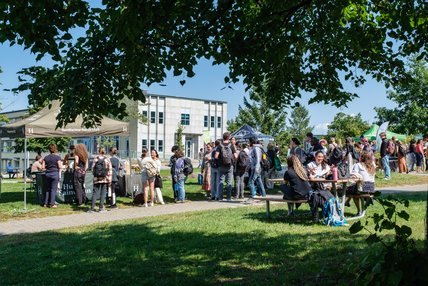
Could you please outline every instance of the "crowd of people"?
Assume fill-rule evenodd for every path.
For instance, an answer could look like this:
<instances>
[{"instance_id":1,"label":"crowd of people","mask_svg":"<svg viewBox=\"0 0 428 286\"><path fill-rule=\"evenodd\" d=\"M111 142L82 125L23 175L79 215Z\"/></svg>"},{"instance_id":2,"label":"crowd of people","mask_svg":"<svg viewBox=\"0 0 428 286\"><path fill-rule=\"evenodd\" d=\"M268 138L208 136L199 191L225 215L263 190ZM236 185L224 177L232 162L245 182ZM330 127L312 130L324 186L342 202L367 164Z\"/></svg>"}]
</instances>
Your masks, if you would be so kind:
<instances>
[{"instance_id":1,"label":"crowd of people","mask_svg":"<svg viewBox=\"0 0 428 286\"><path fill-rule=\"evenodd\" d=\"M283 190L287 198L297 199L309 196L310 192L326 190L326 185L319 183L310 183L311 179L320 178L332 178L334 171L341 177L347 177L358 174L363 178L364 184L353 189L363 192L374 192L374 174L379 166L384 172L384 180L391 179L391 167L390 160L393 159L399 173L422 172L428 156L428 138L425 144L420 140L412 140L409 145L393 138L388 140L385 132L380 134L382 142L378 147L376 142L363 137L356 142L351 138L346 138L344 146L340 146L333 136L328 140L315 138L312 133L308 133L302 145L298 138L291 138L287 156L287 169L284 174L284 179L289 183L287 188ZM248 144L240 144L226 131L222 139L205 145L198 153L198 165L201 169L202 179L202 189L206 191L208 198L216 201L244 199L246 186L249 190L249 199L266 196L266 189L273 189L274 185L270 179L277 178L281 169L278 146L273 143L267 145L266 152L262 143L255 138L250 138ZM50 154L43 158L38 154L31 168L31 172L45 171L49 190L44 197L42 206L56 208L55 197L62 170L74 171L74 188L76 195L75 202L79 207L87 203L84 185L86 173L89 167L89 155L84 144L71 145L69 153L62 159L57 153L57 147L52 143L49 147ZM112 147L107 155L105 148L100 148L91 165L91 170L94 176L92 201L89 212L94 212L97 200L99 199L99 212L105 211L104 202L106 198L112 209L117 208L115 191L118 183L118 173L123 168L117 155L117 149ZM157 150L149 150L143 148L141 157L137 160L141 171L142 191L142 207L152 206L156 203L164 204L162 192L161 163ZM190 160L184 156L184 152L177 146L173 146L169 166L171 170L172 187L175 202L182 203L186 201L185 183L193 168ZM375 160L376 151L380 151L380 159ZM357 208L360 213L361 206L356 202ZM280 167L276 168L277 162Z\"/></svg>"}]
</instances>

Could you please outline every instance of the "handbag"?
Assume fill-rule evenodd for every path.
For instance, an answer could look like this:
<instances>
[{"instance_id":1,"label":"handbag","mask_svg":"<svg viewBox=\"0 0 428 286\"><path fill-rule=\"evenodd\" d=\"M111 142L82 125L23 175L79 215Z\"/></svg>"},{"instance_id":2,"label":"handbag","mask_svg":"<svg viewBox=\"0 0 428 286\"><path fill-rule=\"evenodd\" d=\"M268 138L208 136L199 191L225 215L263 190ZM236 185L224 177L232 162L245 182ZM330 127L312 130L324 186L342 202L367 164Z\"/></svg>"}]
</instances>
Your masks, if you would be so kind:
<instances>
[{"instance_id":1,"label":"handbag","mask_svg":"<svg viewBox=\"0 0 428 286\"><path fill-rule=\"evenodd\" d=\"M160 175L155 175L154 187L157 188L163 188L163 184L162 179Z\"/></svg>"}]
</instances>

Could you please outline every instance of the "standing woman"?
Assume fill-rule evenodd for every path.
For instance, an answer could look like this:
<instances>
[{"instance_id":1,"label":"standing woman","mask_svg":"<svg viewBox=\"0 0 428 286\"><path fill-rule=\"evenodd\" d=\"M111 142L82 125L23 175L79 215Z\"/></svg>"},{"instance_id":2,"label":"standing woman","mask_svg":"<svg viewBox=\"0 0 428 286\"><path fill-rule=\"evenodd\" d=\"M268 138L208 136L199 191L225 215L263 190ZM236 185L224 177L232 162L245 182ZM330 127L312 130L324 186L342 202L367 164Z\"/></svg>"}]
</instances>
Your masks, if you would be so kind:
<instances>
[{"instance_id":1,"label":"standing woman","mask_svg":"<svg viewBox=\"0 0 428 286\"><path fill-rule=\"evenodd\" d=\"M177 158L177 160L175 166L175 172L174 176L177 183L178 192L177 197L177 203L184 203L185 201L185 190L184 185L185 187L185 181L186 177L183 172L184 168L184 152L181 150L177 150L176 154Z\"/></svg>"},{"instance_id":2,"label":"standing woman","mask_svg":"<svg viewBox=\"0 0 428 286\"><path fill-rule=\"evenodd\" d=\"M161 163L157 150L153 149L152 151L151 149L151 157L155 164L157 171L157 173L154 179L155 197L157 202L163 205L165 204L163 199L162 190L161 192L162 184L162 180L160 174L161 167Z\"/></svg>"},{"instance_id":3,"label":"standing woman","mask_svg":"<svg viewBox=\"0 0 428 286\"><path fill-rule=\"evenodd\" d=\"M140 159L138 159L138 163L142 172L142 181L144 193L144 207L148 207L148 193L150 189L151 201L151 206L154 206L154 177L150 177L148 174L147 169L147 165L150 160L150 163L154 165L155 164L153 161L146 148L142 148L142 154Z\"/></svg>"},{"instance_id":4,"label":"standing woman","mask_svg":"<svg viewBox=\"0 0 428 286\"><path fill-rule=\"evenodd\" d=\"M217 197L219 182L219 174L218 163L219 159L215 159L215 154L217 149L220 144L220 140L216 140L214 144L214 148L212 149L211 156L211 181L210 185L211 191L211 200L215 200Z\"/></svg>"},{"instance_id":5,"label":"standing woman","mask_svg":"<svg viewBox=\"0 0 428 286\"><path fill-rule=\"evenodd\" d=\"M422 164L424 156L423 148L422 139L419 139L416 143L415 149L416 161L416 172L418 173L422 172Z\"/></svg>"},{"instance_id":6,"label":"standing woman","mask_svg":"<svg viewBox=\"0 0 428 286\"><path fill-rule=\"evenodd\" d=\"M46 207L50 206L52 208L57 208L55 201L56 192L58 188L58 184L62 167L61 157L57 153L57 148L56 144L49 144L49 150L50 154L45 157L43 161L43 169L46 170L46 175L47 183L50 189L45 193L44 204L43 206Z\"/></svg>"},{"instance_id":7,"label":"standing woman","mask_svg":"<svg viewBox=\"0 0 428 286\"><path fill-rule=\"evenodd\" d=\"M212 156L211 158L212 148L212 143L208 143L206 146L206 151L203 158L201 171L203 175L203 178L202 189L206 191L208 197L209 195L210 197L211 187L211 162Z\"/></svg>"},{"instance_id":8,"label":"standing woman","mask_svg":"<svg viewBox=\"0 0 428 286\"><path fill-rule=\"evenodd\" d=\"M76 202L78 206L83 205L86 201L86 195L84 185L85 179L85 175L88 168L88 153L86 148L84 144L78 144L75 146L74 157L74 186L76 197Z\"/></svg>"},{"instance_id":9,"label":"standing woman","mask_svg":"<svg viewBox=\"0 0 428 286\"><path fill-rule=\"evenodd\" d=\"M110 159L106 155L105 148L100 148L98 156L96 156L92 165L92 172L94 175L94 184L91 204L91 208L88 212L95 212L95 206L98 195L100 197L99 212L105 212L104 203L104 199L105 199L108 187L111 183L112 179L112 168Z\"/></svg>"}]
</instances>

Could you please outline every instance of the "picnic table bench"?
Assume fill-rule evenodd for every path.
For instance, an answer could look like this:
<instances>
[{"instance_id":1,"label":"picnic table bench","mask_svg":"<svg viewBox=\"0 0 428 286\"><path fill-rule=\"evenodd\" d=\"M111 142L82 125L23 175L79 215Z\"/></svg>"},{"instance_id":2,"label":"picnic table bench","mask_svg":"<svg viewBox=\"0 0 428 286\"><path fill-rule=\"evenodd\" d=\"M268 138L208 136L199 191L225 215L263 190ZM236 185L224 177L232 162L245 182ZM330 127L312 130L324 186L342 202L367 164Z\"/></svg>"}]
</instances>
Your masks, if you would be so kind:
<instances>
[{"instance_id":1,"label":"picnic table bench","mask_svg":"<svg viewBox=\"0 0 428 286\"><path fill-rule=\"evenodd\" d=\"M267 202L266 203L266 214L267 218L270 218L270 202L286 203L297 204L308 203L308 200L305 199L301 200L291 200L283 199L283 197L281 196L267 196L265 197L258 198L258 200Z\"/></svg>"}]
</instances>

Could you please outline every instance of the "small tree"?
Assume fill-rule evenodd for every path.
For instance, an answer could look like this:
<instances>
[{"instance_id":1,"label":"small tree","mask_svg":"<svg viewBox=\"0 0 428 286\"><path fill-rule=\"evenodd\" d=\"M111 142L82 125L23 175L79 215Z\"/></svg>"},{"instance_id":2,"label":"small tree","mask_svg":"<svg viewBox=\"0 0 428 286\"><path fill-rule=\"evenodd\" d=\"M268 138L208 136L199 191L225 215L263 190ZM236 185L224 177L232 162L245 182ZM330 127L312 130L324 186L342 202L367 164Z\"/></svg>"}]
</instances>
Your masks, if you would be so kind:
<instances>
[{"instance_id":1,"label":"small tree","mask_svg":"<svg viewBox=\"0 0 428 286\"><path fill-rule=\"evenodd\" d=\"M184 128L186 128L180 123L179 122L178 127L176 133L176 145L179 146L179 147L182 151L184 148L183 140L182 140Z\"/></svg>"},{"instance_id":2,"label":"small tree","mask_svg":"<svg viewBox=\"0 0 428 286\"><path fill-rule=\"evenodd\" d=\"M363 120L360 113L356 115L348 115L344 113L340 112L334 117L333 122L330 123L328 127L328 135L335 134L336 138L357 137L363 134L370 126L367 122Z\"/></svg>"},{"instance_id":3,"label":"small tree","mask_svg":"<svg viewBox=\"0 0 428 286\"><path fill-rule=\"evenodd\" d=\"M289 125L288 126L289 132L291 137L295 137L301 140L303 140L308 132L312 132L312 131L314 127L309 125L310 119L309 112L307 108L301 105L296 106L290 114L290 118L288 120Z\"/></svg>"}]
</instances>

